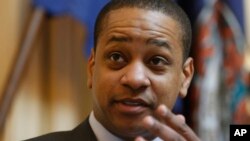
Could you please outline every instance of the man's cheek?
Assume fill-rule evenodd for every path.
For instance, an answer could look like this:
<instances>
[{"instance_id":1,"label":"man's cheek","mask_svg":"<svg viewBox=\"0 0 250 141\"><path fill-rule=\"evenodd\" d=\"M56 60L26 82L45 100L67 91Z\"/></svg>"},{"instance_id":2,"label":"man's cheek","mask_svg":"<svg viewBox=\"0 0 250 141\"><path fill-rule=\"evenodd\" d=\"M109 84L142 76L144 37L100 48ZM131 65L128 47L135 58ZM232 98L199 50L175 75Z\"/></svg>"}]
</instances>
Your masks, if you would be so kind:
<instances>
[{"instance_id":1,"label":"man's cheek","mask_svg":"<svg viewBox=\"0 0 250 141\"><path fill-rule=\"evenodd\" d=\"M176 98L174 97L172 97L167 94L166 94L161 97L159 97L159 104L164 104L165 105L170 109L172 109L176 101Z\"/></svg>"}]
</instances>

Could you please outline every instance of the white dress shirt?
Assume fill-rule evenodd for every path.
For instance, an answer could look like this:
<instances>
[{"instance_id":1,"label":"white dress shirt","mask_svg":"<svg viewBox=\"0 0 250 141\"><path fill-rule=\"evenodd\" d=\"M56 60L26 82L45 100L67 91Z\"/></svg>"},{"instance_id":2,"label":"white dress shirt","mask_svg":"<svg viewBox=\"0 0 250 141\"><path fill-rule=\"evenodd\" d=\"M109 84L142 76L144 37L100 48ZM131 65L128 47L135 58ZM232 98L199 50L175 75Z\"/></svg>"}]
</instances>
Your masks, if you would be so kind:
<instances>
[{"instance_id":1,"label":"white dress shirt","mask_svg":"<svg viewBox=\"0 0 250 141\"><path fill-rule=\"evenodd\" d=\"M90 115L89 122L92 129L94 133L95 134L98 141L124 141L111 133L106 129L102 126L102 124L98 121L97 120L94 115L93 110ZM152 141L163 141L159 138L156 138Z\"/></svg>"}]
</instances>

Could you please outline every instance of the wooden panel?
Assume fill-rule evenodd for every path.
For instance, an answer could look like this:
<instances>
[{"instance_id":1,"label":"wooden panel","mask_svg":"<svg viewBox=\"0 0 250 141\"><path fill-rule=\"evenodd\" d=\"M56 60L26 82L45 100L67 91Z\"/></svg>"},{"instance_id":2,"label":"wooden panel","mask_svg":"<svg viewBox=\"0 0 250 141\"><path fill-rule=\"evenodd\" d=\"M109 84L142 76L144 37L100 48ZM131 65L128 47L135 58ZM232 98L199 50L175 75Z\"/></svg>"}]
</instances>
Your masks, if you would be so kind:
<instances>
[{"instance_id":1,"label":"wooden panel","mask_svg":"<svg viewBox=\"0 0 250 141\"><path fill-rule=\"evenodd\" d=\"M19 89L17 91L16 97L6 123L6 127L0 140L6 141L13 140L22 140L53 131L65 130L69 130L77 125L87 116L91 109L91 96L86 86L86 59L83 55L83 44L85 36L85 31L82 25L68 17L55 17L46 20L43 25L41 34L37 37L32 54L30 57L27 67L23 75Z\"/></svg>"},{"instance_id":2,"label":"wooden panel","mask_svg":"<svg viewBox=\"0 0 250 141\"><path fill-rule=\"evenodd\" d=\"M51 110L52 119L56 119L52 122L54 130L65 128L66 124L62 124L69 119L75 119L76 123L79 123L80 118L84 117L89 112L90 108L90 97L86 88L86 60L83 56L83 52L84 30L83 26L68 17L57 17L52 20L50 25L51 29L50 40L52 41L50 44L51 49L50 50L50 85L51 99L53 103ZM64 114L64 118L60 117ZM70 115L69 112L74 112ZM77 114L73 113L79 113Z\"/></svg>"},{"instance_id":3,"label":"wooden panel","mask_svg":"<svg viewBox=\"0 0 250 141\"><path fill-rule=\"evenodd\" d=\"M248 72L250 72L250 1L248 0L244 0L245 18L245 29L246 29L245 31L247 43L246 47L245 56L245 67Z\"/></svg>"}]
</instances>

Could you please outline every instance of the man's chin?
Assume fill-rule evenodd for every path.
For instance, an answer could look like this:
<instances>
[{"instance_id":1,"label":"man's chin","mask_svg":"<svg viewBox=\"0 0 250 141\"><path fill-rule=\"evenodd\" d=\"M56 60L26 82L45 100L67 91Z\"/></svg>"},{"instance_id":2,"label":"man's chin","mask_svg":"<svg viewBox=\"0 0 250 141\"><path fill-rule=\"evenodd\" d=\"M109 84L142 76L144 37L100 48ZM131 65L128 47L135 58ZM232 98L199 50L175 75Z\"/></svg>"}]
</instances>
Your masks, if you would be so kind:
<instances>
[{"instance_id":1,"label":"man's chin","mask_svg":"<svg viewBox=\"0 0 250 141\"><path fill-rule=\"evenodd\" d=\"M140 126L131 127L127 126L126 126L122 128L121 126L116 129L118 130L114 130L116 131L112 133L115 134L117 136L118 136L123 139L126 140L131 141L129 140L134 140L136 137L141 136L149 140L151 140L155 138L155 136L153 135L144 128Z\"/></svg>"}]
</instances>

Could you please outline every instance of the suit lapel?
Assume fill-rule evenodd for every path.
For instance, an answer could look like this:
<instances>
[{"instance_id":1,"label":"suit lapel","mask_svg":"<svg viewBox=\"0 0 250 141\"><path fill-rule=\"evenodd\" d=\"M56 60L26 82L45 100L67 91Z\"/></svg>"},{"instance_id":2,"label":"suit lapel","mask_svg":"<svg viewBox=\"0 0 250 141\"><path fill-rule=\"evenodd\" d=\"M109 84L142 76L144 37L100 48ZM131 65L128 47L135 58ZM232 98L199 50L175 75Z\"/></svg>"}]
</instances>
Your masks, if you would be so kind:
<instances>
[{"instance_id":1,"label":"suit lapel","mask_svg":"<svg viewBox=\"0 0 250 141\"><path fill-rule=\"evenodd\" d=\"M73 130L72 131L72 140L75 141L97 141L96 137L89 123L89 118L87 118L87 119Z\"/></svg>"}]
</instances>

